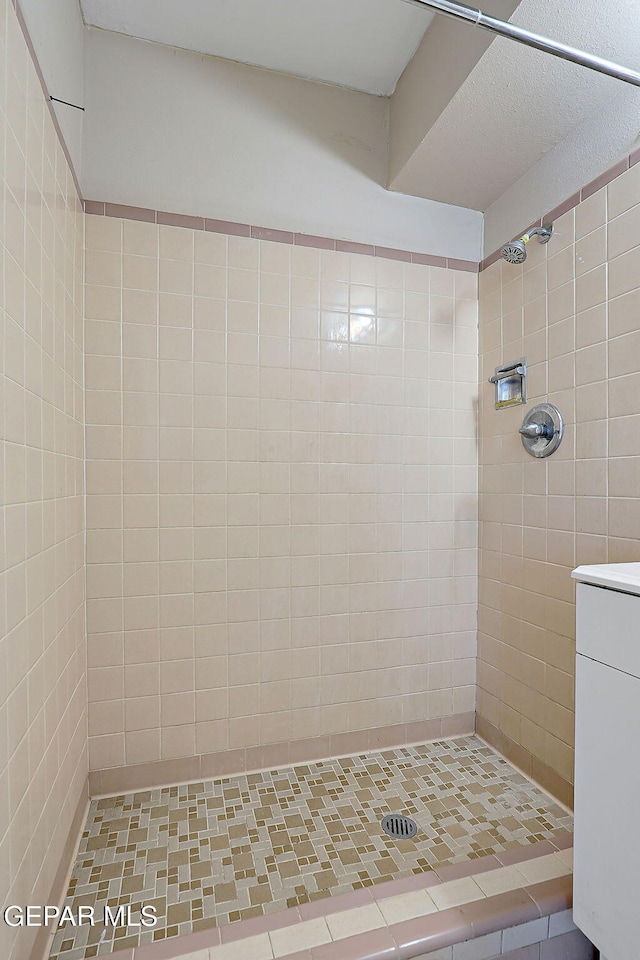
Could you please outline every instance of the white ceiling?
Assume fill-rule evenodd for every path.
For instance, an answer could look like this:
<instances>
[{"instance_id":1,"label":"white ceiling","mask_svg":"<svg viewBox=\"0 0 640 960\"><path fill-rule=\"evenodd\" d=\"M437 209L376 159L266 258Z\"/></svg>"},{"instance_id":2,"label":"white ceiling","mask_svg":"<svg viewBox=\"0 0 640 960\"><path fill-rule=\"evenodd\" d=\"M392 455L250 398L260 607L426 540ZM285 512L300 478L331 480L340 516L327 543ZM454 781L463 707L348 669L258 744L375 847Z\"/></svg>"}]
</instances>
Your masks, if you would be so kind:
<instances>
[{"instance_id":1,"label":"white ceiling","mask_svg":"<svg viewBox=\"0 0 640 960\"><path fill-rule=\"evenodd\" d=\"M259 66L296 76L333 83L376 95L390 95L434 16L401 0L178 0L80 0L86 24L135 37Z\"/></svg>"},{"instance_id":2,"label":"white ceiling","mask_svg":"<svg viewBox=\"0 0 640 960\"><path fill-rule=\"evenodd\" d=\"M569 135L573 128L617 93L630 89L623 83L499 37L489 48L424 138L402 171L393 179L392 188L401 192L485 211L553 148ZM640 0L619 0L603 13L602 0L583 0L561 4L556 0L522 0L511 19L518 25L637 70L640 66ZM456 25L463 43L466 29L476 29ZM636 90L639 115L640 119L640 90ZM582 148L588 153L589 143Z\"/></svg>"}]
</instances>

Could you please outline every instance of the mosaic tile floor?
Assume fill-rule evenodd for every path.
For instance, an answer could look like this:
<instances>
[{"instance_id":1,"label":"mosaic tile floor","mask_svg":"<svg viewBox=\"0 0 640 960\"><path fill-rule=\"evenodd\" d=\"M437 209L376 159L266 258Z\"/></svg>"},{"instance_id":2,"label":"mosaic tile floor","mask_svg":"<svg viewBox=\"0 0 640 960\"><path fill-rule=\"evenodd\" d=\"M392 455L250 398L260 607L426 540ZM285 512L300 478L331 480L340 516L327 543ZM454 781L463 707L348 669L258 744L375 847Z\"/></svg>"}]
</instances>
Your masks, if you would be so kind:
<instances>
[{"instance_id":1,"label":"mosaic tile floor","mask_svg":"<svg viewBox=\"0 0 640 960\"><path fill-rule=\"evenodd\" d=\"M92 905L100 918L106 907L130 906L135 921L144 904L155 906L160 921L155 928L69 926L57 932L50 959L78 960L275 911L312 900L428 870L434 866L463 861L553 837L572 829L572 818L475 736L217 780L138 793L93 801L65 903L76 913L79 905ZM416 819L420 831L414 840L397 841L383 834L379 822L388 812L402 812Z\"/></svg>"}]
</instances>

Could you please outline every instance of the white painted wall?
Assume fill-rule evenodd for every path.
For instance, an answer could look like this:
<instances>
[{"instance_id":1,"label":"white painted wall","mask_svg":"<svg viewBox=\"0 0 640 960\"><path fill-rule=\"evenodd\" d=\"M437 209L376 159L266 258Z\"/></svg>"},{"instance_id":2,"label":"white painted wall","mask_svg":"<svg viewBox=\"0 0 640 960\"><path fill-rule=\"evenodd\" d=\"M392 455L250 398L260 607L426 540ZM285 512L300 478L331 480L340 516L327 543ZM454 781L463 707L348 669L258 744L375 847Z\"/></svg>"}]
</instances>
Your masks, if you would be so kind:
<instances>
[{"instance_id":1,"label":"white painted wall","mask_svg":"<svg viewBox=\"0 0 640 960\"><path fill-rule=\"evenodd\" d=\"M467 209L388 192L384 187L387 166L388 100L332 86L306 81L215 58L211 58L90 28L85 39L85 119L82 186L85 198L161 209L473 260L480 258L482 215Z\"/></svg>"},{"instance_id":2,"label":"white painted wall","mask_svg":"<svg viewBox=\"0 0 640 960\"><path fill-rule=\"evenodd\" d=\"M439 15L424 36L412 59L403 73L391 98L390 109L390 151L388 181L394 189L403 189L394 182L400 179L404 169L461 87L494 41L496 35ZM518 0L483 0L482 7L484 13L507 20L511 17L518 4ZM428 178L422 181L423 188L428 188Z\"/></svg>"},{"instance_id":3,"label":"white painted wall","mask_svg":"<svg viewBox=\"0 0 640 960\"><path fill-rule=\"evenodd\" d=\"M323 81L378 95L390 95L434 15L429 10L393 0L267 0L135 0L81 0L86 24L134 37L283 72L301 77Z\"/></svg>"},{"instance_id":4,"label":"white painted wall","mask_svg":"<svg viewBox=\"0 0 640 960\"><path fill-rule=\"evenodd\" d=\"M569 136L551 150L486 210L484 229L484 256L488 256L505 242L520 233L536 220L574 194L635 149L640 142L640 89L618 83L613 96L586 119L574 127Z\"/></svg>"},{"instance_id":5,"label":"white painted wall","mask_svg":"<svg viewBox=\"0 0 640 960\"><path fill-rule=\"evenodd\" d=\"M83 58L84 28L78 0L18 0L50 95L83 106ZM81 176L83 112L54 102L54 108L78 178Z\"/></svg>"}]
</instances>

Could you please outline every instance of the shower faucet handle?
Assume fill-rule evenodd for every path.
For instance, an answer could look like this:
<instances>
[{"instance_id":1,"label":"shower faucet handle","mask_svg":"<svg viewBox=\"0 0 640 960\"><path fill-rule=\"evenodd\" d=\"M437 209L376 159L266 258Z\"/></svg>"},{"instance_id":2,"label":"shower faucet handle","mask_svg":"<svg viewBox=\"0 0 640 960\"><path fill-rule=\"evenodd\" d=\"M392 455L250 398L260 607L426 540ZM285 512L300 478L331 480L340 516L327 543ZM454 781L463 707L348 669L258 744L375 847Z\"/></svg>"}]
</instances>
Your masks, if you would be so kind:
<instances>
[{"instance_id":1,"label":"shower faucet handle","mask_svg":"<svg viewBox=\"0 0 640 960\"><path fill-rule=\"evenodd\" d=\"M522 436L531 439L536 439L539 437L544 437L550 440L553 435L554 431L552 424L536 422L530 422L520 427L519 432Z\"/></svg>"}]
</instances>

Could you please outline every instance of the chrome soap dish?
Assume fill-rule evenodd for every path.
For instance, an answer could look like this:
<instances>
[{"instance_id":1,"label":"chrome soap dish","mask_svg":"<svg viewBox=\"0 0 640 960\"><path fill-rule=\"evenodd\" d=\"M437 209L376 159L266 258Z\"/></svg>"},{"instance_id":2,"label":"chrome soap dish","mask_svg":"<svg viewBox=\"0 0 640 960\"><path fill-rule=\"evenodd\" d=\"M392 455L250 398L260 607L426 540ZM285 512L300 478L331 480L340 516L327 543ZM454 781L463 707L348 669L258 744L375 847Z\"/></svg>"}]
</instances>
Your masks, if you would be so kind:
<instances>
[{"instance_id":1,"label":"chrome soap dish","mask_svg":"<svg viewBox=\"0 0 640 960\"><path fill-rule=\"evenodd\" d=\"M495 410L525 403L527 398L526 380L527 376L526 357L519 360L496 368L494 376L490 377L488 382L495 385Z\"/></svg>"}]
</instances>

